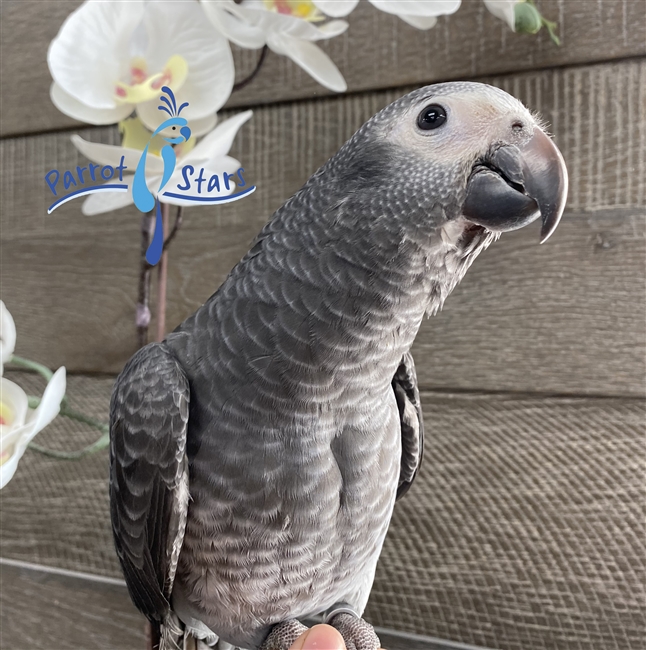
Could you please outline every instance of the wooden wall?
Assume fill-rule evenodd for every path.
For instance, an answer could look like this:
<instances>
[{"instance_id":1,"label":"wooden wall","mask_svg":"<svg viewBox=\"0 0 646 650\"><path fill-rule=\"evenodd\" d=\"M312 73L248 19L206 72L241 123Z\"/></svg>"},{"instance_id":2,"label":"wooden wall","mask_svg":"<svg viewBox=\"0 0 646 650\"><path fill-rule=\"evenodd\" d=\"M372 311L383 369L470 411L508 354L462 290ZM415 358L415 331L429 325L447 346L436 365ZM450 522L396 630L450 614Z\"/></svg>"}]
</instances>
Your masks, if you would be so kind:
<instances>
[{"instance_id":1,"label":"wooden wall","mask_svg":"<svg viewBox=\"0 0 646 650\"><path fill-rule=\"evenodd\" d=\"M270 215L374 112L416 86L446 79L474 79L500 86L543 114L565 157L572 179L565 220L548 243L539 247L537 227L506 235L479 259L437 317L425 322L414 348L422 389L459 411L461 395L495 395L501 401L522 393L536 411L561 421L545 400L583 397L601 413L595 420L595 436L613 435L614 427L635 432L634 399L643 400L646 382L646 10L638 0L541 0L543 14L558 20L564 45L558 49L544 33L534 36L514 34L487 12L481 0L464 0L460 11L427 32L419 32L362 1L346 34L323 45L348 79L348 94L333 96L285 58L271 54L259 78L230 100L226 114L250 105L255 115L237 137L233 151L259 188L251 197L222 207L186 209L185 224L170 252L168 324L172 328L209 297ZM50 168L74 168L82 159L68 140L73 132L98 142L118 143L116 128L85 128L58 113L47 98L50 79L45 60L47 45L78 0L3 2L1 7L0 76L2 99L0 133L1 296L13 313L18 329L17 353L69 371L93 374L116 373L137 347L133 322L139 245L139 215L134 208L99 217L83 217L79 201L68 203L47 217L48 198L42 179ZM515 625L502 619L483 623L477 634L462 624L439 628L417 622L402 624L410 631L451 635L456 639L493 644L508 637L481 631ZM236 50L236 66L241 77L252 68L258 53ZM37 556L23 556L18 544L9 547L8 555L38 562Z\"/></svg>"}]
</instances>

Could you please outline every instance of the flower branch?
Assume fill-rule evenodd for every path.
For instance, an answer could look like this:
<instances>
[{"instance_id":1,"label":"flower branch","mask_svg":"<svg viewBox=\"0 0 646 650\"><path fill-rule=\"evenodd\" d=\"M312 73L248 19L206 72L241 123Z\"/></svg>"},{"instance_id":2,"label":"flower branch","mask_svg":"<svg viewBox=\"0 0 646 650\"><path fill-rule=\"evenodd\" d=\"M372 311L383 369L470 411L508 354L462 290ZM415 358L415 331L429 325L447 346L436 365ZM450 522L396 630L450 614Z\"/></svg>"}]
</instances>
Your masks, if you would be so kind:
<instances>
[{"instance_id":1,"label":"flower branch","mask_svg":"<svg viewBox=\"0 0 646 650\"><path fill-rule=\"evenodd\" d=\"M269 51L269 47L267 45L263 45L260 56L254 69L246 78L240 81L235 83L233 87L233 92L240 91L252 81L257 75L261 69L267 57Z\"/></svg>"},{"instance_id":2,"label":"flower branch","mask_svg":"<svg viewBox=\"0 0 646 650\"><path fill-rule=\"evenodd\" d=\"M59 459L72 460L81 458L86 455L105 449L109 444L109 425L87 415L74 410L65 405L61 404L59 415L84 423L101 432L103 434L93 443L81 449L69 452L56 450L48 448L33 442L29 443L29 448L49 457L54 457ZM35 409L42 403L40 398L29 396L29 407Z\"/></svg>"}]
</instances>

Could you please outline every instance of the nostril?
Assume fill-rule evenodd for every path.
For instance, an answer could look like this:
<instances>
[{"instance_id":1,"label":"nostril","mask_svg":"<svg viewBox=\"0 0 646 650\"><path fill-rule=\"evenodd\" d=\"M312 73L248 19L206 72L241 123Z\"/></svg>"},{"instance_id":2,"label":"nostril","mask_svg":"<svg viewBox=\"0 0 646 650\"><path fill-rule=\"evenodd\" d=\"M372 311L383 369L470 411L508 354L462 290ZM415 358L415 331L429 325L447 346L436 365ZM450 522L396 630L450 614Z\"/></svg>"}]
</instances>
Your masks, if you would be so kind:
<instances>
[{"instance_id":1,"label":"nostril","mask_svg":"<svg viewBox=\"0 0 646 650\"><path fill-rule=\"evenodd\" d=\"M524 125L521 121L517 121L512 124L512 130L516 132L522 131L524 129Z\"/></svg>"}]
</instances>

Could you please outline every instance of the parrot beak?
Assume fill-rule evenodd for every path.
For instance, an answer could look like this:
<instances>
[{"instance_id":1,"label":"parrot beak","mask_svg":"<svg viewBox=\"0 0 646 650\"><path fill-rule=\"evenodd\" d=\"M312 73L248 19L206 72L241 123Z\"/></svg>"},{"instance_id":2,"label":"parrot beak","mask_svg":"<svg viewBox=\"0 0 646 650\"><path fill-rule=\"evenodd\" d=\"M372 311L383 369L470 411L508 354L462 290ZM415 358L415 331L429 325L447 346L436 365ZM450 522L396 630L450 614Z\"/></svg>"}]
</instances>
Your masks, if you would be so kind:
<instances>
[{"instance_id":1,"label":"parrot beak","mask_svg":"<svg viewBox=\"0 0 646 650\"><path fill-rule=\"evenodd\" d=\"M504 232L521 228L542 216L541 243L545 242L555 230L562 216L568 193L568 174L562 155L549 137L540 129L536 127L532 138L523 146L503 145L475 165L468 182L466 198L461 213L471 222L496 232Z\"/></svg>"}]
</instances>

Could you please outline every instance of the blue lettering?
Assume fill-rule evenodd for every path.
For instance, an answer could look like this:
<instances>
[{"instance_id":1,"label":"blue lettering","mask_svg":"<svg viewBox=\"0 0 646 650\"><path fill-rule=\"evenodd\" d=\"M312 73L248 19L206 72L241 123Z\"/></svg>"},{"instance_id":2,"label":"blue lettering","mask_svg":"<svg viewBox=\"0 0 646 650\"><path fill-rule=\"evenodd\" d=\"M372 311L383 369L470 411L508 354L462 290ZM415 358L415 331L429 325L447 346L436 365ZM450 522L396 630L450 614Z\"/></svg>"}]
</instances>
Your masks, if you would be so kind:
<instances>
[{"instance_id":1,"label":"blue lettering","mask_svg":"<svg viewBox=\"0 0 646 650\"><path fill-rule=\"evenodd\" d=\"M53 194L57 197L57 193L55 189L56 186L60 177L60 173L55 169L48 172L45 176L45 180ZM53 180L50 180L50 176L54 175L53 176Z\"/></svg>"},{"instance_id":2,"label":"blue lettering","mask_svg":"<svg viewBox=\"0 0 646 650\"><path fill-rule=\"evenodd\" d=\"M77 166L77 173L80 183L83 184L85 183L85 178L84 180L83 174L87 169L87 167L81 167Z\"/></svg>"},{"instance_id":3,"label":"blue lettering","mask_svg":"<svg viewBox=\"0 0 646 650\"><path fill-rule=\"evenodd\" d=\"M90 162L89 167L90 173L92 181L96 181L95 172L96 170L100 168L100 165L95 164Z\"/></svg>"},{"instance_id":4,"label":"blue lettering","mask_svg":"<svg viewBox=\"0 0 646 650\"><path fill-rule=\"evenodd\" d=\"M217 189L218 194L220 191L220 187L219 178L217 174L211 177L209 181L207 191L209 192L213 191L214 188L218 188Z\"/></svg>"},{"instance_id":5,"label":"blue lettering","mask_svg":"<svg viewBox=\"0 0 646 650\"><path fill-rule=\"evenodd\" d=\"M240 182L240 186L243 188L246 183L242 175L244 171L244 168L239 168L237 172L237 176L238 176Z\"/></svg>"},{"instance_id":6,"label":"blue lettering","mask_svg":"<svg viewBox=\"0 0 646 650\"><path fill-rule=\"evenodd\" d=\"M123 171L128 168L124 165L125 157L126 156L122 156L120 162L120 164L115 168L118 170L119 174L119 180L123 182Z\"/></svg>"},{"instance_id":7,"label":"blue lettering","mask_svg":"<svg viewBox=\"0 0 646 650\"><path fill-rule=\"evenodd\" d=\"M190 190L190 181L188 178L189 173L192 176L195 171L193 165L185 165L182 169L182 176L187 186L183 186L180 184L177 185L177 189L184 191Z\"/></svg>"},{"instance_id":8,"label":"blue lettering","mask_svg":"<svg viewBox=\"0 0 646 650\"><path fill-rule=\"evenodd\" d=\"M229 190L230 188L230 179L234 178L234 174L229 174L226 172L224 172L224 181L226 189Z\"/></svg>"},{"instance_id":9,"label":"blue lettering","mask_svg":"<svg viewBox=\"0 0 646 650\"><path fill-rule=\"evenodd\" d=\"M198 194L201 194L201 190L202 184L206 179L204 175L204 168L201 168L200 173L197 179L198 187Z\"/></svg>"},{"instance_id":10,"label":"blue lettering","mask_svg":"<svg viewBox=\"0 0 646 650\"><path fill-rule=\"evenodd\" d=\"M101 171L101 175L104 180L108 180L112 178L114 175L114 168L111 166L107 165L103 167ZM108 170L108 175L106 175L106 170Z\"/></svg>"},{"instance_id":11,"label":"blue lettering","mask_svg":"<svg viewBox=\"0 0 646 650\"><path fill-rule=\"evenodd\" d=\"M72 185L77 186L77 184L73 177L72 173L70 171L66 171L63 178L64 186L65 190L68 190L71 186Z\"/></svg>"}]
</instances>

